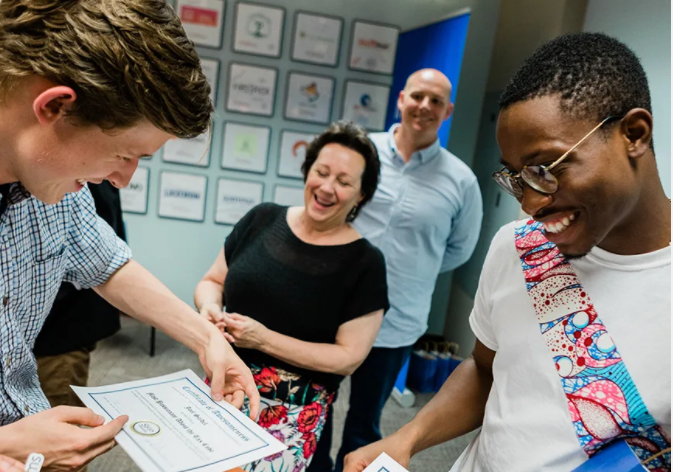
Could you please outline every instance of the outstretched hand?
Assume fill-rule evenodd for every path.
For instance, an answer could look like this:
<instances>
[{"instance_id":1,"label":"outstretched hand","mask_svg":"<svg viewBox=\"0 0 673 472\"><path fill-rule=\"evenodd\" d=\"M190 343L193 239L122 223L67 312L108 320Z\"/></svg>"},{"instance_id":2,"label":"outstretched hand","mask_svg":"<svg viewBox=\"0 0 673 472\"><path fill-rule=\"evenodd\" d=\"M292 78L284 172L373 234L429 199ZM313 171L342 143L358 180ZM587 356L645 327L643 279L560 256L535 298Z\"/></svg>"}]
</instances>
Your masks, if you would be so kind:
<instances>
[{"instance_id":1,"label":"outstretched hand","mask_svg":"<svg viewBox=\"0 0 673 472\"><path fill-rule=\"evenodd\" d=\"M260 397L254 379L250 370L234 351L219 331L213 330L207 347L199 356L202 365L208 377L211 381L211 393L213 400L219 401L224 399L237 408L242 406L245 394L250 399L250 417L255 420L259 411Z\"/></svg>"}]
</instances>

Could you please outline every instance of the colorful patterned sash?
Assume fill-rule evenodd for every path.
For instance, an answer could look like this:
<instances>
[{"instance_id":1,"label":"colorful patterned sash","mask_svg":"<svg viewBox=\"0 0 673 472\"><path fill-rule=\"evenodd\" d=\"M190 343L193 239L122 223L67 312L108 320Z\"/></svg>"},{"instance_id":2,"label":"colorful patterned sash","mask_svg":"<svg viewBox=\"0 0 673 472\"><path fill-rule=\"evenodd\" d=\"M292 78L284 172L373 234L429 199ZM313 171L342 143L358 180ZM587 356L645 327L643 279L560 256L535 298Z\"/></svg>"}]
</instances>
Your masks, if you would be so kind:
<instances>
[{"instance_id":1,"label":"colorful patterned sash","mask_svg":"<svg viewBox=\"0 0 673 472\"><path fill-rule=\"evenodd\" d=\"M613 440L624 439L641 462L651 471L668 471L671 467L670 440L648 411L618 351L572 267L555 245L545 238L543 225L532 220L521 220L515 230L515 243L525 277L527 290L534 306L542 334L553 357L567 401L571 417L579 443L589 457Z\"/></svg>"}]
</instances>

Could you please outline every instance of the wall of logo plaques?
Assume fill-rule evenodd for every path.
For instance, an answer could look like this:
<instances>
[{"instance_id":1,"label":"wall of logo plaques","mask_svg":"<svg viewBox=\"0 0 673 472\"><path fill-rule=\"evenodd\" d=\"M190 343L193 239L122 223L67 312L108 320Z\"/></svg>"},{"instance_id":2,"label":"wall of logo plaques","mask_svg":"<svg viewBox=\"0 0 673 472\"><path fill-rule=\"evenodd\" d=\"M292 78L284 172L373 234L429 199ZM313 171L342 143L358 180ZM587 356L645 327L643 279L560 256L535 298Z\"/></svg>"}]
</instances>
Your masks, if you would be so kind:
<instances>
[{"instance_id":1,"label":"wall of logo plaques","mask_svg":"<svg viewBox=\"0 0 673 472\"><path fill-rule=\"evenodd\" d=\"M128 187L122 190L122 208L127 213L194 222L233 225L250 209L264 200L286 205L303 205L304 197L301 167L308 144L327 124L340 119L352 120L373 132L383 131L400 29L396 26L377 23L373 18L342 17L293 8L291 0L283 1L283 7L257 2L229 0L174 0L173 4L190 39L196 44L204 72L212 88L211 97L215 105L212 130L194 139L172 139L151 159L141 164Z\"/></svg>"}]
</instances>

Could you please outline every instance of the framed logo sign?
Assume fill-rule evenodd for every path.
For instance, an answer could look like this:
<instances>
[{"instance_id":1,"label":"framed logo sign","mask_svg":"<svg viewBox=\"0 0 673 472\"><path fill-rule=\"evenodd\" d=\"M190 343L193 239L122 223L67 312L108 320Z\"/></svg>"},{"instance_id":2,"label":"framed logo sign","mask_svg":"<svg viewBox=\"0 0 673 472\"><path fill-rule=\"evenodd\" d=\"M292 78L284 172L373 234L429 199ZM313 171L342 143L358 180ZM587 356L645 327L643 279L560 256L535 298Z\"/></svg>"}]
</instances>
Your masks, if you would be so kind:
<instances>
[{"instance_id":1,"label":"framed logo sign","mask_svg":"<svg viewBox=\"0 0 673 472\"><path fill-rule=\"evenodd\" d=\"M216 208L215 222L221 224L234 225L254 207L262 202L263 188L263 184L259 182L250 182L221 178L218 181L217 201Z\"/></svg>"},{"instance_id":2,"label":"framed logo sign","mask_svg":"<svg viewBox=\"0 0 673 472\"><path fill-rule=\"evenodd\" d=\"M122 211L130 213L147 214L148 198L149 176L149 168L138 166L127 187L120 189L120 196Z\"/></svg>"},{"instance_id":3,"label":"framed logo sign","mask_svg":"<svg viewBox=\"0 0 673 472\"><path fill-rule=\"evenodd\" d=\"M233 46L235 52L274 57L280 57L285 9L252 3L240 2L236 4L236 15Z\"/></svg>"},{"instance_id":4,"label":"framed logo sign","mask_svg":"<svg viewBox=\"0 0 673 472\"><path fill-rule=\"evenodd\" d=\"M385 125L390 87L382 85L364 82L354 81L347 81L344 94L343 113L342 117L347 120L352 121L370 130L377 131L382 131Z\"/></svg>"},{"instance_id":5,"label":"framed logo sign","mask_svg":"<svg viewBox=\"0 0 673 472\"><path fill-rule=\"evenodd\" d=\"M273 115L277 75L277 69L237 63L231 63L229 71L229 80L226 107L228 111L265 116L269 117Z\"/></svg>"},{"instance_id":6,"label":"framed logo sign","mask_svg":"<svg viewBox=\"0 0 673 472\"><path fill-rule=\"evenodd\" d=\"M356 20L353 25L353 30L351 48L349 62L349 68L356 70L385 74L392 74L394 66L397 45L400 29L394 26L371 23Z\"/></svg>"},{"instance_id":7,"label":"framed logo sign","mask_svg":"<svg viewBox=\"0 0 673 472\"><path fill-rule=\"evenodd\" d=\"M287 81L287 94L284 115L286 119L324 124L328 124L330 120L333 98L335 82L333 78L324 76L311 75L295 72L290 72Z\"/></svg>"},{"instance_id":8,"label":"framed logo sign","mask_svg":"<svg viewBox=\"0 0 673 472\"><path fill-rule=\"evenodd\" d=\"M207 176L163 171L160 177L159 216L167 218L195 221L199 222L204 221L205 202L206 198Z\"/></svg>"},{"instance_id":9,"label":"framed logo sign","mask_svg":"<svg viewBox=\"0 0 673 472\"><path fill-rule=\"evenodd\" d=\"M200 135L190 139L174 139L168 140L164 146L163 157L164 162L169 162L204 167L208 167L210 160L210 142L212 130L210 130Z\"/></svg>"},{"instance_id":10,"label":"framed logo sign","mask_svg":"<svg viewBox=\"0 0 673 472\"><path fill-rule=\"evenodd\" d=\"M260 173L266 173L270 140L271 128L267 126L260 126L229 122L225 122L224 129L224 142L221 165L221 168Z\"/></svg>"},{"instance_id":11,"label":"framed logo sign","mask_svg":"<svg viewBox=\"0 0 673 472\"><path fill-rule=\"evenodd\" d=\"M225 0L177 0L176 9L182 23L184 29L188 37L197 45L220 49L222 38L223 18L225 9Z\"/></svg>"},{"instance_id":12,"label":"framed logo sign","mask_svg":"<svg viewBox=\"0 0 673 472\"><path fill-rule=\"evenodd\" d=\"M216 103L218 85L219 67L219 61L213 59L201 58L201 64L203 72L211 88L210 98L213 103L214 107Z\"/></svg>"},{"instance_id":13,"label":"framed logo sign","mask_svg":"<svg viewBox=\"0 0 673 472\"><path fill-rule=\"evenodd\" d=\"M311 141L315 138L315 134L310 134L299 132L284 130L281 133L281 140L279 153L278 176L297 178L299 179L303 178L301 171L301 166L305 160L306 150Z\"/></svg>"},{"instance_id":14,"label":"framed logo sign","mask_svg":"<svg viewBox=\"0 0 673 472\"><path fill-rule=\"evenodd\" d=\"M300 188L277 185L274 192L274 203L285 206L305 206L304 197L304 189Z\"/></svg>"},{"instance_id":15,"label":"framed logo sign","mask_svg":"<svg viewBox=\"0 0 673 472\"><path fill-rule=\"evenodd\" d=\"M343 24L343 19L334 17L303 12L297 12L295 18L295 25L291 57L293 61L312 63L327 66L336 67L338 62Z\"/></svg>"}]
</instances>

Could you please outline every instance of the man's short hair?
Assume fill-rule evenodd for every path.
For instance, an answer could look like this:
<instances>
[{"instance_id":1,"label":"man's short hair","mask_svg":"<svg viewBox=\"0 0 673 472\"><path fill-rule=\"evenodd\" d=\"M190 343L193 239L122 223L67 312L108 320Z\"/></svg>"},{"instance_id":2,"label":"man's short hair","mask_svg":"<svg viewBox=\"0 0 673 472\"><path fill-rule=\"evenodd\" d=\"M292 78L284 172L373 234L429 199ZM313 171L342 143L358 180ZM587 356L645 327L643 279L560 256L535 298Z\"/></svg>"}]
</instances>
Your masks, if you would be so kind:
<instances>
[{"instance_id":1,"label":"man's short hair","mask_svg":"<svg viewBox=\"0 0 673 472\"><path fill-rule=\"evenodd\" d=\"M209 129L213 107L209 97L210 87L202 71L199 58L192 43L187 37L173 8L163 0L0 0L0 98L8 96L19 78L31 76L40 76L73 89L78 96L68 114L74 123L98 126L105 130L131 127L144 118L163 131L182 138L194 137Z\"/></svg>"},{"instance_id":2,"label":"man's short hair","mask_svg":"<svg viewBox=\"0 0 673 472\"><path fill-rule=\"evenodd\" d=\"M624 44L613 38L601 33L581 33L561 36L548 42L539 48L528 58L510 81L500 98L500 109L504 109L515 103L549 95L559 95L561 110L573 118L590 120L597 123L610 116L620 116L635 108L642 108L652 113L649 88L645 72L637 56Z\"/></svg>"}]
</instances>

